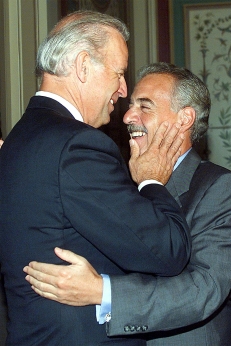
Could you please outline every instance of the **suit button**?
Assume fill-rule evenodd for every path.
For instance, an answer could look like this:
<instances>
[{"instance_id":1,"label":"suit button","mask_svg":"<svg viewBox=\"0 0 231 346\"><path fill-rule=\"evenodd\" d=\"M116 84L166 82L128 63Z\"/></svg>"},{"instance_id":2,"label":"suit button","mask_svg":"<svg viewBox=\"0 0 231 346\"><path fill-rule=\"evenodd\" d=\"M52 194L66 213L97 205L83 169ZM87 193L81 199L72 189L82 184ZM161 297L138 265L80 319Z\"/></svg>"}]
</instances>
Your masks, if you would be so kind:
<instances>
[{"instance_id":1,"label":"suit button","mask_svg":"<svg viewBox=\"0 0 231 346\"><path fill-rule=\"evenodd\" d=\"M146 325L145 325L141 327L142 332L143 331L147 331L148 330L148 326Z\"/></svg>"},{"instance_id":2,"label":"suit button","mask_svg":"<svg viewBox=\"0 0 231 346\"><path fill-rule=\"evenodd\" d=\"M124 327L124 331L127 332L133 332L137 329L136 328L134 325L127 325Z\"/></svg>"},{"instance_id":3,"label":"suit button","mask_svg":"<svg viewBox=\"0 0 231 346\"><path fill-rule=\"evenodd\" d=\"M125 332L129 332L130 330L130 326L126 325L125 327L124 325L124 330Z\"/></svg>"}]
</instances>

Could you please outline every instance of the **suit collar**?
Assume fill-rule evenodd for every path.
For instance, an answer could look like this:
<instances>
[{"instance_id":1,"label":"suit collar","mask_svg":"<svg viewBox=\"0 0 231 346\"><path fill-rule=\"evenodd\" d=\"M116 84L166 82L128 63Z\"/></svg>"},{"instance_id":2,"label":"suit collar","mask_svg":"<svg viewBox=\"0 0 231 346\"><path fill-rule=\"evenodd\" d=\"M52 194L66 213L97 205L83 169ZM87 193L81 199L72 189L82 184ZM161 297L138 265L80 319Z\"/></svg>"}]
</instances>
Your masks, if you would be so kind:
<instances>
[{"instance_id":1,"label":"suit collar","mask_svg":"<svg viewBox=\"0 0 231 346\"><path fill-rule=\"evenodd\" d=\"M82 116L76 107L75 107L68 101L59 95L44 91L39 91L34 95L38 96L42 96L47 97L53 99L57 101L61 104L66 108L68 109L71 114L72 114L75 119L80 121L83 122L83 120Z\"/></svg>"},{"instance_id":2,"label":"suit collar","mask_svg":"<svg viewBox=\"0 0 231 346\"><path fill-rule=\"evenodd\" d=\"M183 194L189 190L190 184L193 176L195 172L201 161L200 157L194 149L192 148L185 158L184 159L172 174L166 186L168 190L176 200L181 207L181 203L179 197Z\"/></svg>"},{"instance_id":3,"label":"suit collar","mask_svg":"<svg viewBox=\"0 0 231 346\"><path fill-rule=\"evenodd\" d=\"M33 96L30 100L30 101L27 107L29 109L36 109L41 108L49 110L47 111L51 111L55 112L61 116L68 117L74 119L74 118L70 111L60 103L57 101L53 99L47 97L41 96Z\"/></svg>"}]
</instances>

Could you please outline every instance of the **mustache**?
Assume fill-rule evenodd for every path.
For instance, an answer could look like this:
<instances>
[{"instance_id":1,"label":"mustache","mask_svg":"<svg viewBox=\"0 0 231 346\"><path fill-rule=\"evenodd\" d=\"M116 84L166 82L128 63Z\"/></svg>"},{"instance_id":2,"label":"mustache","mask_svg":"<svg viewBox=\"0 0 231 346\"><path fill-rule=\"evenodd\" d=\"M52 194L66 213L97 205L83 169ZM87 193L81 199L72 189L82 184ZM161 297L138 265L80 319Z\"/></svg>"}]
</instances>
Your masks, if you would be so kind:
<instances>
[{"instance_id":1,"label":"mustache","mask_svg":"<svg viewBox=\"0 0 231 346\"><path fill-rule=\"evenodd\" d=\"M135 132L143 132L147 134L148 132L145 126L137 125L133 124L129 124L128 126L127 124L127 129L129 134Z\"/></svg>"}]
</instances>

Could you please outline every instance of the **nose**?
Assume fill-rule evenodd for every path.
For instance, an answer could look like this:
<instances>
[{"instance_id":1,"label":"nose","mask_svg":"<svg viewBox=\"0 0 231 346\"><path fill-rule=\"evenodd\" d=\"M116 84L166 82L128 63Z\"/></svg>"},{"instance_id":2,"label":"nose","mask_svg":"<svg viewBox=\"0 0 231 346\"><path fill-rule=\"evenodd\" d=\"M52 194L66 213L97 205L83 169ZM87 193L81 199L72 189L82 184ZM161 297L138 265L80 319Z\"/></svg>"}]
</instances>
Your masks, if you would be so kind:
<instances>
[{"instance_id":1,"label":"nose","mask_svg":"<svg viewBox=\"0 0 231 346\"><path fill-rule=\"evenodd\" d=\"M119 96L119 97L126 98L127 96L127 86L124 76L121 76L120 81L119 79L120 83L120 86L118 90Z\"/></svg>"},{"instance_id":2,"label":"nose","mask_svg":"<svg viewBox=\"0 0 231 346\"><path fill-rule=\"evenodd\" d=\"M125 114L123 118L123 122L128 125L129 124L135 124L139 123L139 119L140 120L138 115L133 108L132 106Z\"/></svg>"}]
</instances>

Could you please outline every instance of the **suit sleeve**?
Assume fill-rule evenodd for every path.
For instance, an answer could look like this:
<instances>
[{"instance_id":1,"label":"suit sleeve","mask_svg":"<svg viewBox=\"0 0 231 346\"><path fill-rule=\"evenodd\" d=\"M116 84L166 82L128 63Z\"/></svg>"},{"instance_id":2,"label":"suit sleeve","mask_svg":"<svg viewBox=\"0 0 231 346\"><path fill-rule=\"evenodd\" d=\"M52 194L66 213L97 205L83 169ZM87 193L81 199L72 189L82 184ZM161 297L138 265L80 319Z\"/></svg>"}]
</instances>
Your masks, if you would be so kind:
<instances>
[{"instance_id":1,"label":"suit sleeve","mask_svg":"<svg viewBox=\"0 0 231 346\"><path fill-rule=\"evenodd\" d=\"M190 252L190 240L187 223L177 204L166 188L157 184L148 185L142 189L140 194L131 180L117 147L113 141L96 129L78 133L69 141L63 151L60 161L60 194L65 215L76 230L115 263L126 271L136 271L161 275L174 275L179 273L187 263Z\"/></svg>"},{"instance_id":2,"label":"suit sleeve","mask_svg":"<svg viewBox=\"0 0 231 346\"><path fill-rule=\"evenodd\" d=\"M191 228L192 238L192 253L190 263L180 275L173 277L158 277L142 274L132 274L121 277L111 276L112 292L112 320L107 326L107 335L130 334L139 333L138 329L124 331L126 326L146 326L145 331L150 332L170 330L193 324L204 320L210 316L222 305L229 295L231 284L230 262L231 254L231 211L230 207L231 193L230 187L231 183L231 174L226 174L217 179L215 183L206 191L193 212Z\"/></svg>"}]
</instances>

